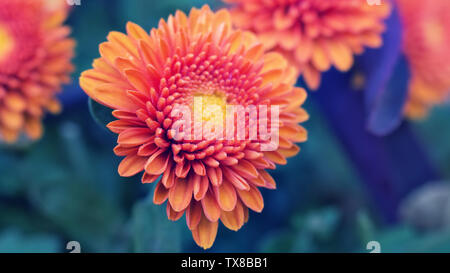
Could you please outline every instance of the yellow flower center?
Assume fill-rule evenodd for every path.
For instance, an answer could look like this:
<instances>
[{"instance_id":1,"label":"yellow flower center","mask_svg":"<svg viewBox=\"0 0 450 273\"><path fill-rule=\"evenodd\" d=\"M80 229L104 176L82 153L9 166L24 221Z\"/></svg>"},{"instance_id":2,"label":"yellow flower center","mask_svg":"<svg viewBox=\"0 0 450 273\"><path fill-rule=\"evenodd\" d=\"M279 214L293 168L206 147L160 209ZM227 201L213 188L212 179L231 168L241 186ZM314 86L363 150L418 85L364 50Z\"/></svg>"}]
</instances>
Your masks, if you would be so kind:
<instances>
[{"instance_id":1,"label":"yellow flower center","mask_svg":"<svg viewBox=\"0 0 450 273\"><path fill-rule=\"evenodd\" d=\"M445 30L443 25L437 20L431 20L429 21L424 23L424 33L426 41L433 49L437 49L441 47L444 41L444 36Z\"/></svg>"},{"instance_id":2,"label":"yellow flower center","mask_svg":"<svg viewBox=\"0 0 450 273\"><path fill-rule=\"evenodd\" d=\"M219 94L216 93L212 94L198 94L194 96L194 103L193 107L194 115L194 122L200 122L203 124L208 124L212 126L223 126L225 118L226 112L226 98Z\"/></svg>"},{"instance_id":3,"label":"yellow flower center","mask_svg":"<svg viewBox=\"0 0 450 273\"><path fill-rule=\"evenodd\" d=\"M0 25L0 61L4 60L12 50L14 46L14 42L13 38L8 31L5 26Z\"/></svg>"}]
</instances>

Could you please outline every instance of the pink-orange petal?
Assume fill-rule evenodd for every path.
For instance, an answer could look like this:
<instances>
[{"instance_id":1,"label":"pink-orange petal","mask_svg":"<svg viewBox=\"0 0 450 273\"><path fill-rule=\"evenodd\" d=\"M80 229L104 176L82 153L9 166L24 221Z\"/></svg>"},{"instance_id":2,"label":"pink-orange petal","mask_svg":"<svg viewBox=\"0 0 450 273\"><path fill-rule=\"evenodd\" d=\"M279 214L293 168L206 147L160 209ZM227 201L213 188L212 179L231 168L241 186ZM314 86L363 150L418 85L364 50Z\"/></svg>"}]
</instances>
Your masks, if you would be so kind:
<instances>
[{"instance_id":1,"label":"pink-orange petal","mask_svg":"<svg viewBox=\"0 0 450 273\"><path fill-rule=\"evenodd\" d=\"M287 162L286 158L281 154L277 151L267 151L269 152L264 152L265 157L271 161L277 164L281 165L285 165Z\"/></svg>"},{"instance_id":2,"label":"pink-orange petal","mask_svg":"<svg viewBox=\"0 0 450 273\"><path fill-rule=\"evenodd\" d=\"M222 176L222 171L220 168L208 167L207 168L207 174L210 181L212 185L217 186L219 186L222 182L223 177Z\"/></svg>"},{"instance_id":3,"label":"pink-orange petal","mask_svg":"<svg viewBox=\"0 0 450 273\"><path fill-rule=\"evenodd\" d=\"M211 248L215 240L217 234L218 226L218 222L210 222L207 218L203 216L200 221L196 229L192 230L192 234L194 239L197 244L198 245L204 249L206 249Z\"/></svg>"},{"instance_id":4,"label":"pink-orange petal","mask_svg":"<svg viewBox=\"0 0 450 273\"><path fill-rule=\"evenodd\" d=\"M141 145L147 142L152 141L153 137L153 136L150 130L146 128L129 128L120 133L117 141L121 146L125 147L136 146Z\"/></svg>"},{"instance_id":5,"label":"pink-orange petal","mask_svg":"<svg viewBox=\"0 0 450 273\"><path fill-rule=\"evenodd\" d=\"M244 209L242 203L238 200L235 207L232 211L222 211L221 214L220 219L225 226L229 229L235 231L239 230L243 225L245 220L245 216Z\"/></svg>"},{"instance_id":6,"label":"pink-orange petal","mask_svg":"<svg viewBox=\"0 0 450 273\"><path fill-rule=\"evenodd\" d=\"M205 167L201 161L193 161L192 166L193 169L196 174L202 176L206 175L206 171Z\"/></svg>"},{"instance_id":7,"label":"pink-orange petal","mask_svg":"<svg viewBox=\"0 0 450 273\"><path fill-rule=\"evenodd\" d=\"M240 159L239 164L232 166L233 170L234 170L238 173L246 178L256 178L258 175L258 173L254 165L249 162L250 161L245 160L241 160Z\"/></svg>"},{"instance_id":8,"label":"pink-orange petal","mask_svg":"<svg viewBox=\"0 0 450 273\"><path fill-rule=\"evenodd\" d=\"M132 154L137 154L138 148L136 147L124 147L119 144L113 149L114 153L118 156L126 156Z\"/></svg>"},{"instance_id":9,"label":"pink-orange petal","mask_svg":"<svg viewBox=\"0 0 450 273\"><path fill-rule=\"evenodd\" d=\"M145 184L150 183L152 183L156 181L160 176L158 175L152 175L145 173L144 173L141 179L141 182Z\"/></svg>"},{"instance_id":10,"label":"pink-orange petal","mask_svg":"<svg viewBox=\"0 0 450 273\"><path fill-rule=\"evenodd\" d=\"M265 182L265 187L271 189L276 189L276 185L275 181L272 177L268 172L264 170L259 170L260 174L264 180Z\"/></svg>"},{"instance_id":11,"label":"pink-orange petal","mask_svg":"<svg viewBox=\"0 0 450 273\"><path fill-rule=\"evenodd\" d=\"M191 230L195 229L198 225L202 216L202 208L201 203L196 201L192 201L186 211L186 220L188 228Z\"/></svg>"},{"instance_id":12,"label":"pink-orange petal","mask_svg":"<svg viewBox=\"0 0 450 273\"><path fill-rule=\"evenodd\" d=\"M138 109L138 108L130 99L126 98L125 91L120 88L122 87L112 84L103 83L93 80L90 75L88 70L87 72L83 72L79 83L82 89L93 99L97 102L110 108L130 111L134 111Z\"/></svg>"},{"instance_id":13,"label":"pink-orange petal","mask_svg":"<svg viewBox=\"0 0 450 273\"><path fill-rule=\"evenodd\" d=\"M117 120L109 123L107 126L108 129L113 132L119 134L127 129L134 128L140 126L135 123L129 121L123 120Z\"/></svg>"},{"instance_id":14,"label":"pink-orange petal","mask_svg":"<svg viewBox=\"0 0 450 273\"><path fill-rule=\"evenodd\" d=\"M219 205L218 205L213 193L209 190L210 191L207 191L204 197L201 201L203 211L206 217L212 222L218 221L218 220L220 216L220 209Z\"/></svg>"},{"instance_id":15,"label":"pink-orange petal","mask_svg":"<svg viewBox=\"0 0 450 273\"><path fill-rule=\"evenodd\" d=\"M153 196L153 200L154 204L160 205L166 201L169 195L169 190L164 187L165 186L161 184L163 183L158 183L155 188Z\"/></svg>"},{"instance_id":16,"label":"pink-orange petal","mask_svg":"<svg viewBox=\"0 0 450 273\"><path fill-rule=\"evenodd\" d=\"M183 210L187 208L192 198L193 188L193 187L192 183L188 183L187 179L176 178L174 185L170 188L169 193L169 201L173 209L178 212Z\"/></svg>"},{"instance_id":17,"label":"pink-orange petal","mask_svg":"<svg viewBox=\"0 0 450 273\"><path fill-rule=\"evenodd\" d=\"M205 195L209 187L209 181L207 177L203 176L196 176L192 179L194 186L194 191L193 189L195 201L196 200L199 201L204 198Z\"/></svg>"},{"instance_id":18,"label":"pink-orange petal","mask_svg":"<svg viewBox=\"0 0 450 273\"><path fill-rule=\"evenodd\" d=\"M147 160L146 158L135 155L129 155L123 159L119 165L118 170L120 176L126 177L130 177L142 171L143 171L145 163Z\"/></svg>"},{"instance_id":19,"label":"pink-orange petal","mask_svg":"<svg viewBox=\"0 0 450 273\"><path fill-rule=\"evenodd\" d=\"M156 152L148 159L148 160L145 165L145 171L150 174L155 175L159 175L163 173L166 169L167 168L170 155L170 153L168 150L164 151L165 150L160 150Z\"/></svg>"},{"instance_id":20,"label":"pink-orange petal","mask_svg":"<svg viewBox=\"0 0 450 273\"><path fill-rule=\"evenodd\" d=\"M249 185L244 178L243 178L238 174L232 170L228 168L224 168L223 170L224 178L233 184L237 189L242 190L247 190L249 189Z\"/></svg>"},{"instance_id":21,"label":"pink-orange petal","mask_svg":"<svg viewBox=\"0 0 450 273\"><path fill-rule=\"evenodd\" d=\"M242 190L237 190L239 196L243 203L249 208L257 212L261 212L263 210L264 204L263 198L259 190L255 187L251 185L249 190L248 191Z\"/></svg>"},{"instance_id":22,"label":"pink-orange petal","mask_svg":"<svg viewBox=\"0 0 450 273\"><path fill-rule=\"evenodd\" d=\"M173 221L177 221L178 220L183 216L184 212L184 210L180 211L176 211L172 208L170 203L167 203L166 208L166 212L169 220Z\"/></svg>"},{"instance_id":23,"label":"pink-orange petal","mask_svg":"<svg viewBox=\"0 0 450 273\"><path fill-rule=\"evenodd\" d=\"M226 181L217 187L214 187L214 192L218 203L220 207L223 211L231 211L235 208L237 200L237 195L235 190L233 186L227 181Z\"/></svg>"},{"instance_id":24,"label":"pink-orange petal","mask_svg":"<svg viewBox=\"0 0 450 273\"><path fill-rule=\"evenodd\" d=\"M174 185L175 181L175 175L172 166L173 163L170 160L166 170L163 174L161 181L166 188L170 188Z\"/></svg>"}]
</instances>

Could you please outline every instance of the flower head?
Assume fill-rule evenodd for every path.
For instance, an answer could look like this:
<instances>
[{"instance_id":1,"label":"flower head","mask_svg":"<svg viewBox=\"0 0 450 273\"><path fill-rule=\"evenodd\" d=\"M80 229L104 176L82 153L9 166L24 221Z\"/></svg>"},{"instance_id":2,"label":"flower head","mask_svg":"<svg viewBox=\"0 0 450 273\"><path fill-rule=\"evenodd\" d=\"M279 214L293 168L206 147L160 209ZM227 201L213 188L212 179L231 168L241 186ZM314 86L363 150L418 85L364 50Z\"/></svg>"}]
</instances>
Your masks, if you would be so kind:
<instances>
[{"instance_id":1,"label":"flower head","mask_svg":"<svg viewBox=\"0 0 450 273\"><path fill-rule=\"evenodd\" d=\"M450 96L450 91L450 1L444 0L429 1L409 0L397 0L404 27L404 50L410 65L412 77L410 82L409 93L409 98L406 107L406 115L412 118L420 118L425 116L429 108L436 104L441 103Z\"/></svg>"},{"instance_id":2,"label":"flower head","mask_svg":"<svg viewBox=\"0 0 450 273\"><path fill-rule=\"evenodd\" d=\"M321 73L328 70L333 66L342 71L348 71L353 66L353 55L362 53L365 47L375 48L381 46L382 42L381 35L385 28L383 20L390 12L390 4L385 1L380 5L369 5L366 0L242 0L223 0L229 3L235 4L232 13L233 23L240 28L254 31L267 49L275 49L287 57L297 68L299 73L303 74L304 80L311 89L316 89L320 86Z\"/></svg>"},{"instance_id":3,"label":"flower head","mask_svg":"<svg viewBox=\"0 0 450 273\"><path fill-rule=\"evenodd\" d=\"M250 33L233 29L229 12L223 9L214 14L207 5L200 9L192 9L188 16L178 11L166 21L161 20L157 29L152 29L149 34L134 23L127 23L127 34L112 31L108 36L108 41L100 45L101 58L95 60L92 69L81 74L80 83L87 94L96 101L112 109L117 120L107 125L109 129L118 134L118 144L113 151L119 156L125 156L118 169L120 175L127 177L143 172L142 183L152 183L162 176L155 188L153 199L155 204L167 203L167 215L170 220L177 220L186 213L186 221L196 243L205 249L211 247L216 237L219 220L229 229L238 230L248 219L248 208L261 213L264 204L259 188L275 189L275 182L265 169L274 169L276 164L286 164L286 158L298 154L299 148L293 143L306 141L307 131L297 123L308 120L308 114L300 107L307 97L304 89L293 87L296 80L295 70L279 53L265 53L262 44ZM268 145L269 138L261 138L264 131L279 132L278 145ZM232 108L246 109L239 119L239 111L227 115ZM248 109L257 109L255 116Z\"/></svg>"},{"instance_id":4,"label":"flower head","mask_svg":"<svg viewBox=\"0 0 450 273\"><path fill-rule=\"evenodd\" d=\"M61 25L67 15L67 9L65 1L25 0L9 0L0 2L0 139L9 142L15 141L23 130L32 140L40 137L42 133L41 119L46 111L56 113L60 111L60 106L54 95L60 90L61 84L69 81L68 75L73 70L70 62L73 52L74 42L66 37L70 34L70 28Z\"/></svg>"}]
</instances>

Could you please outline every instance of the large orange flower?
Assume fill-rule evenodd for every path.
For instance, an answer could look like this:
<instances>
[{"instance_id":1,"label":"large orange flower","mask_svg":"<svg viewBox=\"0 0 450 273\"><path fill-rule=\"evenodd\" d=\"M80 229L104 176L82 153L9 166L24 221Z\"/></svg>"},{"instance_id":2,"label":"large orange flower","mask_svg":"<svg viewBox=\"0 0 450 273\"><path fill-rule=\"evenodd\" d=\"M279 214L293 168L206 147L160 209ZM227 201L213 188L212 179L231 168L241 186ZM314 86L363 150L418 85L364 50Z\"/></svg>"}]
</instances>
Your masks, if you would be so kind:
<instances>
[{"instance_id":1,"label":"large orange flower","mask_svg":"<svg viewBox=\"0 0 450 273\"><path fill-rule=\"evenodd\" d=\"M365 46L375 48L381 46L382 42L381 35L385 28L383 20L390 12L390 4L385 1L380 5L369 5L367 0L223 0L229 3L235 4L232 14L234 24L241 28L254 31L267 49L274 49L285 55L297 68L299 73L303 74L305 81L311 89L316 89L320 86L321 73L330 69L332 65L341 71L348 71L353 66L353 55L362 53Z\"/></svg>"},{"instance_id":2,"label":"large orange flower","mask_svg":"<svg viewBox=\"0 0 450 273\"><path fill-rule=\"evenodd\" d=\"M40 137L42 133L41 119L46 111L56 113L60 111L60 104L55 98L55 94L59 91L61 84L69 81L68 75L73 69L70 61L73 54L74 41L67 38L71 30L62 24L68 13L66 2L62 0L55 1L37 0L8 0L0 2L0 139L9 142L14 142L23 130L32 140Z\"/></svg>"},{"instance_id":3,"label":"large orange flower","mask_svg":"<svg viewBox=\"0 0 450 273\"><path fill-rule=\"evenodd\" d=\"M441 103L450 96L450 1L446 0L425 1L415 0L398 0L398 4L404 25L404 51L409 61L412 74L409 91L409 98L406 108L406 115L412 118L421 118L425 116L429 108L436 104Z\"/></svg>"},{"instance_id":4,"label":"large orange flower","mask_svg":"<svg viewBox=\"0 0 450 273\"><path fill-rule=\"evenodd\" d=\"M87 94L96 101L114 110L113 114L118 120L111 122L107 127L118 135L118 145L114 150L118 156L125 156L118 169L120 175L128 177L144 171L142 183L152 183L162 175L154 190L153 202L160 205L167 201L167 214L169 219L178 220L185 212L187 224L197 244L205 249L211 247L216 237L219 218L228 229L237 230L248 220L248 208L260 213L263 208L263 200L259 188L275 189L275 182L265 169L274 169L276 164L286 164L286 158L298 154L299 148L293 143L306 141L307 133L298 123L308 120L308 114L300 107L306 98L304 89L292 87L296 81L295 71L279 53L264 53L262 44L251 33L238 31L232 28L230 14L224 9L214 14L207 5L200 9L192 9L188 17L180 10L166 21L161 20L157 29L152 29L150 35L134 23L127 23L127 34L112 31L108 37L108 41L100 45L101 58L94 60L93 69L81 74L80 83ZM279 145L276 150L261 151L266 140L246 138L227 140L216 138L176 139L174 127L183 118L171 114L177 105L185 106L186 111L201 111L200 127L209 121L222 124L223 120L214 115L223 113L225 108L230 105L248 106L255 105L278 106L279 112ZM210 105L217 106L216 111L207 111ZM247 122L245 135L249 135L249 127ZM247 113L243 120L252 120Z\"/></svg>"}]
</instances>

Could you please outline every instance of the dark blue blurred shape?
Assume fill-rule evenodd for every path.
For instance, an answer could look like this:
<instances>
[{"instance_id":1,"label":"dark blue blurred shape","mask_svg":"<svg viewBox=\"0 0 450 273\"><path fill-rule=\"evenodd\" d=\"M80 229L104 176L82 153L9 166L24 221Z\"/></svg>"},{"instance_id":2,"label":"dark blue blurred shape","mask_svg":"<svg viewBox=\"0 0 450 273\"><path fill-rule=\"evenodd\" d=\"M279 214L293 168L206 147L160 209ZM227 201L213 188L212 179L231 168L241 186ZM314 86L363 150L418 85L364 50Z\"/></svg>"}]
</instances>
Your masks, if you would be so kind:
<instances>
[{"instance_id":1,"label":"dark blue blurred shape","mask_svg":"<svg viewBox=\"0 0 450 273\"><path fill-rule=\"evenodd\" d=\"M384 36L384 46L376 50L369 50L357 60L354 70L346 74L339 73L333 70L325 74L321 88L311 96L318 104L338 138L366 184L369 195L385 221L391 222L396 220L399 203L407 194L420 185L439 178L434 169L420 143L411 130L407 121L402 124L404 103L407 97L407 85L409 74L406 62L401 54L401 26L398 14L395 9L387 22L387 31ZM364 92L354 90L352 86L352 77L356 73L363 73L366 83Z\"/></svg>"},{"instance_id":2,"label":"dark blue blurred shape","mask_svg":"<svg viewBox=\"0 0 450 273\"><path fill-rule=\"evenodd\" d=\"M363 93L351 89L351 73L344 75L335 71L331 71L325 75L321 89L311 95L327 118L335 134L341 142L350 158L366 184L375 206L379 208L384 219L390 222L396 219L399 202L413 189L422 184L437 179L437 175L426 154L406 122L389 136L383 137L376 136L367 130L367 116L364 101Z\"/></svg>"},{"instance_id":3,"label":"dark blue blurred shape","mask_svg":"<svg viewBox=\"0 0 450 273\"><path fill-rule=\"evenodd\" d=\"M387 30L383 36L383 47L376 50L370 50L361 58L358 63L366 78L366 86L364 92L365 105L368 116L367 127L370 132L382 136L390 133L399 126L403 117L403 109L407 98L407 94L409 77L409 71L407 63L401 53L402 45L402 28L397 9L395 9L387 21Z\"/></svg>"}]
</instances>

